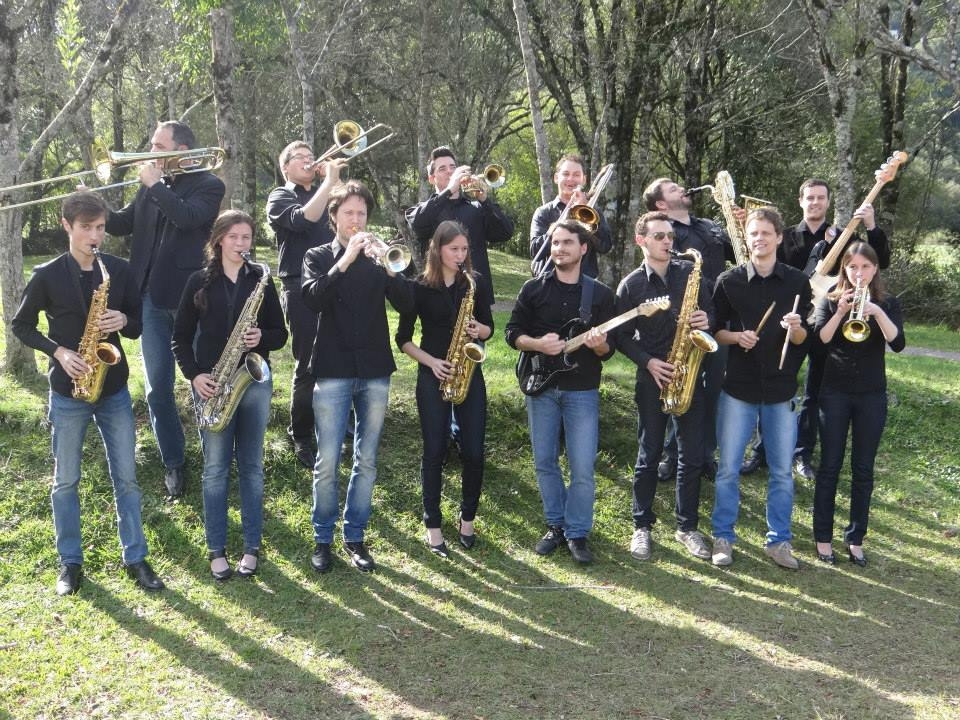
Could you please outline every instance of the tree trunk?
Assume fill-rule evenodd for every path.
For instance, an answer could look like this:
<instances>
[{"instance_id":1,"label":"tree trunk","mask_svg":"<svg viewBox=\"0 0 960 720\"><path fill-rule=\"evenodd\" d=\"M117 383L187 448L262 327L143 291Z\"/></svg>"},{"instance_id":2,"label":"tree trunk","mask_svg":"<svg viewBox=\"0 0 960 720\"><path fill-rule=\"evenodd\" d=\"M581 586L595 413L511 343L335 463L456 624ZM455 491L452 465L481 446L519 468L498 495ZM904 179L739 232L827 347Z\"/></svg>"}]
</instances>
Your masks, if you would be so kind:
<instances>
[{"instance_id":1,"label":"tree trunk","mask_svg":"<svg viewBox=\"0 0 960 720\"><path fill-rule=\"evenodd\" d=\"M553 197L553 188L550 157L539 97L540 79L536 66L536 60L529 33L530 20L524 0L513 0L513 9L517 21L519 41L525 70L537 158L542 202L545 203Z\"/></svg>"},{"instance_id":2,"label":"tree trunk","mask_svg":"<svg viewBox=\"0 0 960 720\"><path fill-rule=\"evenodd\" d=\"M313 148L316 138L315 91L311 81L308 66L303 53L297 18L298 12L293 10L290 6L290 0L280 0L280 4L286 25L293 63L301 88L302 95L303 141Z\"/></svg>"},{"instance_id":3,"label":"tree trunk","mask_svg":"<svg viewBox=\"0 0 960 720\"><path fill-rule=\"evenodd\" d=\"M240 144L235 115L235 103L234 80L237 53L235 41L233 16L229 9L214 9L209 13L212 61L211 66L216 114L216 126L219 145L225 150L225 159L221 173L226 188L222 206L250 212L251 208L244 205L242 194Z\"/></svg>"}]
</instances>

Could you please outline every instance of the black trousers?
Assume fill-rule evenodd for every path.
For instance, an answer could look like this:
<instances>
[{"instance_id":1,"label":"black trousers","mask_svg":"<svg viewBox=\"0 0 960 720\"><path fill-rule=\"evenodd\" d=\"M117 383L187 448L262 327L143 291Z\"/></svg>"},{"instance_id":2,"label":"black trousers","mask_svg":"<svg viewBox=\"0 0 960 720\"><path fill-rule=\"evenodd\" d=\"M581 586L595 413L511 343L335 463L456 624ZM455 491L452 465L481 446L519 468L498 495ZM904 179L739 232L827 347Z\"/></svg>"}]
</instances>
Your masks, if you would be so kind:
<instances>
[{"instance_id":1,"label":"black trousers","mask_svg":"<svg viewBox=\"0 0 960 720\"><path fill-rule=\"evenodd\" d=\"M830 542L832 538L838 478L843 465L848 431L852 431L851 462L850 520L844 532L844 539L848 544L861 545L867 530L870 503L874 484L874 462L886 421L887 409L887 392L847 393L826 391L819 398L820 415L821 463L816 474L813 521L814 537L817 542Z\"/></svg>"},{"instance_id":2,"label":"black trousers","mask_svg":"<svg viewBox=\"0 0 960 720\"><path fill-rule=\"evenodd\" d=\"M440 528L442 520L441 507L442 472L447 452L450 423L451 407L460 429L460 440L462 469L461 478L462 493L460 510L463 520L471 521L475 518L482 490L484 465L484 445L486 422L486 389L481 369L477 368L474 372L466 398L461 405L453 405L442 400L438 380L428 368L419 366L416 390L416 397L423 441L421 472L424 523L427 528Z\"/></svg>"},{"instance_id":3,"label":"black trousers","mask_svg":"<svg viewBox=\"0 0 960 720\"><path fill-rule=\"evenodd\" d=\"M293 377L290 408L290 422L287 432L296 443L315 444L314 416L312 407L314 379L309 371L309 365L316 335L319 315L305 306L301 298L300 278L284 277L282 281L283 288L280 298L291 336L291 348L295 363Z\"/></svg>"},{"instance_id":4,"label":"black trousers","mask_svg":"<svg viewBox=\"0 0 960 720\"><path fill-rule=\"evenodd\" d=\"M663 448L666 428L672 417L661 410L660 391L649 372L644 369L639 372L635 390L635 397L638 413L638 453L633 480L633 515L635 528L650 527L656 522L653 504L658 483L657 469ZM702 369L690 407L686 413L676 419L678 447L678 463L676 487L676 518L678 528L684 531L696 530L699 522L699 500L706 431L704 416L705 407Z\"/></svg>"}]
</instances>

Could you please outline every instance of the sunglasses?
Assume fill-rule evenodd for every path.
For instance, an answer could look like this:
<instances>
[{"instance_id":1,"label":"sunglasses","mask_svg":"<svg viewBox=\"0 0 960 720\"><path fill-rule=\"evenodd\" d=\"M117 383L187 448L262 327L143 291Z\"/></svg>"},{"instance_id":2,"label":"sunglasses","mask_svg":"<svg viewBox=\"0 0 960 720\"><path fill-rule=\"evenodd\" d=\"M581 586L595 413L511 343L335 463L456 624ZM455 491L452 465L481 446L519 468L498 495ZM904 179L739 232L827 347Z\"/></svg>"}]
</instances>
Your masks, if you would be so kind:
<instances>
[{"instance_id":1,"label":"sunglasses","mask_svg":"<svg viewBox=\"0 0 960 720\"><path fill-rule=\"evenodd\" d=\"M669 231L665 232L654 232L647 236L657 241L661 241L668 237L671 241L675 239L675 233L673 231Z\"/></svg>"}]
</instances>

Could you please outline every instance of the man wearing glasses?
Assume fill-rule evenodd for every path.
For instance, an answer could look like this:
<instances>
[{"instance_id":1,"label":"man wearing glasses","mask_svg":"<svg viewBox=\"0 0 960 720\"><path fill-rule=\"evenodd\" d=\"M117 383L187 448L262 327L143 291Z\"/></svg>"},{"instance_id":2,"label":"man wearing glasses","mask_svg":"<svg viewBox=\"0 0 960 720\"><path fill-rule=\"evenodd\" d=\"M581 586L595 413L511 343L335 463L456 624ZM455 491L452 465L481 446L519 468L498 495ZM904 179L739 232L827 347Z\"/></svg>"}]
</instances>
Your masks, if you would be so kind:
<instances>
[{"instance_id":1,"label":"man wearing glasses","mask_svg":"<svg viewBox=\"0 0 960 720\"><path fill-rule=\"evenodd\" d=\"M644 262L621 282L617 292L617 312L621 313L657 297L668 295L672 304L669 311L638 317L620 327L617 347L637 364L635 393L638 415L638 452L633 481L633 509L634 529L631 541L631 555L638 560L649 560L652 548L651 529L657 518L653 508L658 478L658 462L663 450L665 431L672 416L662 411L660 393L671 381L678 369L667 361L678 325L678 313L682 307L693 265L686 260L670 258L675 237L668 215L662 212L648 212L637 220L634 239L644 254ZM677 418L678 459L675 510L677 525L675 537L695 558L711 559L711 550L704 536L698 531L700 487L704 460L704 387L698 377L689 409ZM705 283L701 282L697 296L698 308L688 317L690 328L707 332L712 322L712 302Z\"/></svg>"},{"instance_id":2,"label":"man wearing glasses","mask_svg":"<svg viewBox=\"0 0 960 720\"><path fill-rule=\"evenodd\" d=\"M326 210L330 192L340 181L339 174L346 160L336 159L314 166L314 154L309 145L301 141L294 141L283 149L279 157L279 165L286 183L270 192L266 206L267 219L275 234L278 247L278 275L283 286L280 297L291 336L291 348L295 361L290 410L291 417L287 432L293 444L298 461L305 467L312 469L315 461L315 436L312 404L314 381L309 366L319 316L301 301L301 273L304 255L309 248L331 243L335 236ZM315 186L318 175L323 181Z\"/></svg>"}]
</instances>

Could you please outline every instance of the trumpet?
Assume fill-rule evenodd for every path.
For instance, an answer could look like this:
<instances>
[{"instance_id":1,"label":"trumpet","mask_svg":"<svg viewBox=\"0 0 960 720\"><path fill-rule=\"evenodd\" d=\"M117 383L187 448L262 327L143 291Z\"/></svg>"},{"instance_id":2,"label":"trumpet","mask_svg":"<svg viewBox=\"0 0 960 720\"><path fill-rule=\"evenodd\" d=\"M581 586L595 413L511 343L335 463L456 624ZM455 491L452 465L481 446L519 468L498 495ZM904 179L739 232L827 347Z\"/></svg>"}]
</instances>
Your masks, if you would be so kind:
<instances>
[{"instance_id":1,"label":"trumpet","mask_svg":"<svg viewBox=\"0 0 960 720\"><path fill-rule=\"evenodd\" d=\"M862 279L859 274L856 280L850 313L847 320L843 324L841 331L843 335L848 341L858 343L867 340L870 335L870 328L864 313L866 305L870 300L869 287L862 287Z\"/></svg>"},{"instance_id":2,"label":"trumpet","mask_svg":"<svg viewBox=\"0 0 960 720\"><path fill-rule=\"evenodd\" d=\"M408 247L401 242L389 244L381 238L369 233L369 239L364 249L364 253L378 265L395 273L400 273L408 267L412 259L412 254Z\"/></svg>"},{"instance_id":3,"label":"trumpet","mask_svg":"<svg viewBox=\"0 0 960 720\"><path fill-rule=\"evenodd\" d=\"M77 179L92 174L102 183L108 183L114 169L135 166L151 162L160 162L164 165L165 175L170 176L218 169L224 163L225 151L218 147L207 147L173 151L128 153L109 151L103 143L98 141L92 146L93 169L11 186L0 189L0 195L21 189ZM14 204L0 205L0 211L14 209L67 198L71 193L57 195ZM135 184L141 181L137 179L102 185L89 190L97 192Z\"/></svg>"},{"instance_id":4,"label":"trumpet","mask_svg":"<svg viewBox=\"0 0 960 720\"><path fill-rule=\"evenodd\" d=\"M478 199L480 194L490 189L496 189L503 186L506 181L505 171L502 165L496 163L487 165L481 173L477 175L472 175L464 179L461 185L461 193L473 200Z\"/></svg>"},{"instance_id":5,"label":"trumpet","mask_svg":"<svg viewBox=\"0 0 960 720\"><path fill-rule=\"evenodd\" d=\"M333 130L334 144L311 163L305 166L305 170L314 170L322 163L340 153L348 162L393 137L395 133L390 126L378 123L365 131L358 123L348 120L344 120L336 123ZM387 133L384 136L368 144L368 137L377 130Z\"/></svg>"}]
</instances>

